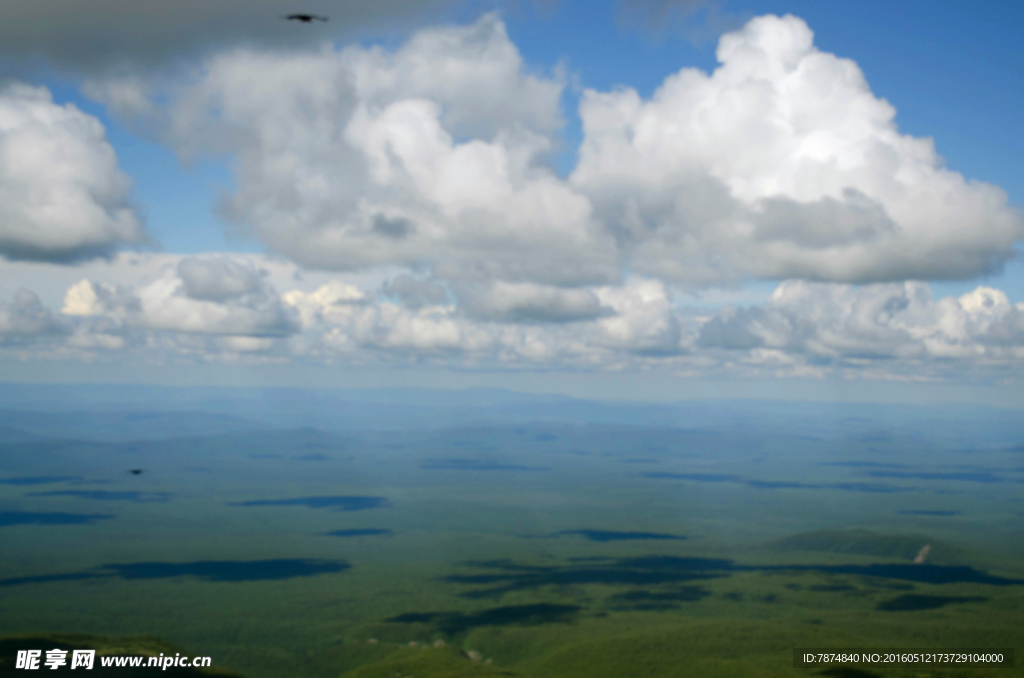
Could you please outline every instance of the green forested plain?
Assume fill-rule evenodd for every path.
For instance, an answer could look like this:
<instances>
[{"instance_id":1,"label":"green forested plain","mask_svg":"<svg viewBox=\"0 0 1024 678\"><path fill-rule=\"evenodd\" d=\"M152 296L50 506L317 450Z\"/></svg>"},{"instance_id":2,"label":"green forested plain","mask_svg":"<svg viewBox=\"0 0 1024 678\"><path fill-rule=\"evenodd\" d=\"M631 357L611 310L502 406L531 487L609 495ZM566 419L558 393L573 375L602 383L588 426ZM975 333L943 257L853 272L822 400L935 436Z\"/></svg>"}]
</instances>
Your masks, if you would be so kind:
<instances>
[{"instance_id":1,"label":"green forested plain","mask_svg":"<svg viewBox=\"0 0 1024 678\"><path fill-rule=\"evenodd\" d=\"M338 432L298 429L126 441L11 439L0 461L0 632L4 654L26 642L69 643L67 634L92 634L97 647L180 647L248 677L610 676L1021 676L1024 647L1024 547L1021 534L1024 455L1011 444L967 449L904 433L856 438L826 434L549 424L422 431ZM1015 668L944 665L792 667L794 648L1014 648Z\"/></svg>"}]
</instances>

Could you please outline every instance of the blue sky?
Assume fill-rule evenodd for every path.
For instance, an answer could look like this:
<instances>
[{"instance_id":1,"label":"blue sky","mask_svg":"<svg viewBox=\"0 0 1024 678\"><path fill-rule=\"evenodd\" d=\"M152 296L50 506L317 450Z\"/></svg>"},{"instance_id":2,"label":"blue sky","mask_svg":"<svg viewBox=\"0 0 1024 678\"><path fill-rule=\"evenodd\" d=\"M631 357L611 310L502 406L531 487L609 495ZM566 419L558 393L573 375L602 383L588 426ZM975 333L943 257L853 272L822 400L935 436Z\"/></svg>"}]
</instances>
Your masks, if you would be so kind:
<instances>
[{"instance_id":1,"label":"blue sky","mask_svg":"<svg viewBox=\"0 0 1024 678\"><path fill-rule=\"evenodd\" d=\"M37 27L39 44L14 42L0 60L10 84L47 89L52 105L24 89L5 91L13 126L0 127L12 150L52 133L52 147L82 144L70 179L37 178L54 189L49 217L28 200L4 214L12 234L0 233L0 378L52 381L54 373L102 380L170 379L176 369L216 382L209 365L296 377L307 370L396 370L418 384L426 373L473 385L560 383L642 381L649 370L670 374L683 391L699 383L729 383L738 396L757 382L790 394L796 383L857 381L857 393L883 392L886 384L942 383L949 399L978 400L980 386L1012 394L1024 357L1024 268L1020 256L1024 185L1017 169L1024 145L1015 114L1024 105L1019 38L1024 9L1003 3L678 2L662 17L655 2L544 2L495 5L437 2L427 11L393 0L379 10L317 28L256 22L221 34L212 20L176 52L174 15L135 18L135 32L153 31L151 43L112 44L113 61L94 38L110 28L103 23L71 25L25 9L15 18ZM653 102L654 93L681 68L714 72L720 36L730 34L751 50L801 39L808 27L815 37L803 64L825 54L826 69L801 81L811 94L794 94L789 81L766 75L780 106L758 122L750 88L709 79L702 103L683 90ZM605 164L620 132L635 125L675 138ZM780 154L783 146L849 173L822 189ZM740 112L747 129L706 141L681 126ZM295 114L328 138L279 139L271 123ZM781 125L799 136L758 152L757 124ZM33 196L25 171L0 174L0 189ZM745 51L732 59L733 72L755 72L766 58ZM890 180L874 149L880 143L902 158ZM856 63L870 90L863 90L830 54ZM87 119L100 123L104 137L72 139ZM733 195L728 202L700 207L717 185ZM922 138L933 138L940 159L920 156ZM615 121L587 137L582 119ZM885 127L884 102L895 108L895 127ZM975 180L1004 190L1010 203L1001 200ZM49 133L15 116L49 121ZM104 164L105 142L116 156L116 168ZM702 221L732 210L722 226ZM415 70L435 58L430 76ZM793 14L796 21L757 18Z\"/></svg>"}]
</instances>

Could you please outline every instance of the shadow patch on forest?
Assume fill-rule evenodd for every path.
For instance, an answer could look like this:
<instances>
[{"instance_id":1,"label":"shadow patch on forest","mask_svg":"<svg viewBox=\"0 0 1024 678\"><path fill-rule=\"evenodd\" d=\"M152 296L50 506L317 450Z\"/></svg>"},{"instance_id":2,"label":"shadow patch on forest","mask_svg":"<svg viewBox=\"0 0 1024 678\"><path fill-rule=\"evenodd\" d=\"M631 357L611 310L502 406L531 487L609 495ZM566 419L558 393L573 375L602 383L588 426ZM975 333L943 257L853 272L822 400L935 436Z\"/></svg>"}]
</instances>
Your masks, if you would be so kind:
<instances>
[{"instance_id":1,"label":"shadow patch on forest","mask_svg":"<svg viewBox=\"0 0 1024 678\"><path fill-rule=\"evenodd\" d=\"M621 610L625 609L639 611L651 611L680 609L680 603L689 602L697 602L711 595L706 589L700 586L687 586L671 591L635 590L611 596L606 600L613 608Z\"/></svg>"},{"instance_id":2,"label":"shadow patch on forest","mask_svg":"<svg viewBox=\"0 0 1024 678\"><path fill-rule=\"evenodd\" d=\"M731 560L667 556L647 556L634 558L596 558L567 565L520 565L507 560L464 562L462 566L484 571L471 574L451 574L441 579L448 583L479 587L459 594L467 598L498 598L507 593L556 586L587 584L649 586L725 578L740 572L812 573L856 576L931 584L962 583L975 583L999 586L1024 584L1024 580L1009 579L991 575L966 566L950 566L919 564L826 565L741 565Z\"/></svg>"},{"instance_id":3,"label":"shadow patch on forest","mask_svg":"<svg viewBox=\"0 0 1024 678\"><path fill-rule=\"evenodd\" d=\"M823 584L821 585L815 585L809 586L807 590L813 592L844 592L857 590L856 587L845 584Z\"/></svg>"},{"instance_id":4,"label":"shadow patch on forest","mask_svg":"<svg viewBox=\"0 0 1024 678\"><path fill-rule=\"evenodd\" d=\"M535 625L554 623L567 623L573 621L581 608L575 605L531 604L529 605L507 606L486 609L475 613L445 612L409 613L387 619L388 622L408 624L428 624L445 634L450 636L457 635L475 628L484 626Z\"/></svg>"},{"instance_id":5,"label":"shadow patch on forest","mask_svg":"<svg viewBox=\"0 0 1024 678\"><path fill-rule=\"evenodd\" d=\"M344 537L342 538L365 536L390 536L394 534L392 530L381 528L363 528L359 529L347 529L331 531L323 534L327 536Z\"/></svg>"},{"instance_id":6,"label":"shadow patch on forest","mask_svg":"<svg viewBox=\"0 0 1024 678\"><path fill-rule=\"evenodd\" d=\"M839 565L790 565L768 566L737 566L737 569L764 571L823 572L821 573L854 575L932 584L963 583L976 583L996 586L1019 585L1024 584L1023 579L1009 579L991 575L967 566L951 566L920 564L905 564Z\"/></svg>"},{"instance_id":7,"label":"shadow patch on forest","mask_svg":"<svg viewBox=\"0 0 1024 678\"><path fill-rule=\"evenodd\" d=\"M820 530L791 535L771 544L773 548L789 551L796 551L859 555L898 559L912 562L926 544L930 545L930 565L953 565L964 561L967 556L963 549L953 545L944 543L924 534L885 534L859 528L854 529Z\"/></svg>"},{"instance_id":8,"label":"shadow patch on forest","mask_svg":"<svg viewBox=\"0 0 1024 678\"><path fill-rule=\"evenodd\" d=\"M567 566L540 566L518 565L504 561L492 561L488 563L464 563L478 569L498 570L487 573L450 575L443 578L445 582L468 585L485 585L485 588L465 592L459 595L469 598L499 597L509 592L535 589L547 586L590 584L647 586L705 580L729 576L728 571L733 565L730 560L660 556L620 559L596 559Z\"/></svg>"},{"instance_id":9,"label":"shadow patch on forest","mask_svg":"<svg viewBox=\"0 0 1024 678\"><path fill-rule=\"evenodd\" d=\"M954 597L911 594L906 594L878 603L875 609L883 611L912 611L937 609L953 603L985 602L989 599L982 597Z\"/></svg>"}]
</instances>

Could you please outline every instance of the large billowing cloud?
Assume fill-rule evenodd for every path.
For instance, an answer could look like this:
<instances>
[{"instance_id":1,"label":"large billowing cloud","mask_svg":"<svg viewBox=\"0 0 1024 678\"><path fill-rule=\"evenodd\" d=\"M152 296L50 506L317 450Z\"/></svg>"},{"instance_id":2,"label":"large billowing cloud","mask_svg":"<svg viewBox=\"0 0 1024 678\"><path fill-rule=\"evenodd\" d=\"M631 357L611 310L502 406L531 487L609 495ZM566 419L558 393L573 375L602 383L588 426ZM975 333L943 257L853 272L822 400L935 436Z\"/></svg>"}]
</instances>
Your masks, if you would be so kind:
<instances>
[{"instance_id":1,"label":"large billowing cloud","mask_svg":"<svg viewBox=\"0 0 1024 678\"><path fill-rule=\"evenodd\" d=\"M994 270L1013 255L1013 243L1024 236L1024 217L1008 206L1004 191L945 169L930 140L899 134L893 106L873 95L856 63L814 49L811 30L797 17L764 16L721 38L717 53L721 66L711 74L688 68L668 78L648 102L631 89L585 93L581 107L585 136L571 185L593 199L598 217L616 230L631 253L632 270L685 282L709 283L749 277L798 278L861 283L910 279L963 279Z\"/></svg>"},{"instance_id":2,"label":"large billowing cloud","mask_svg":"<svg viewBox=\"0 0 1024 678\"><path fill-rule=\"evenodd\" d=\"M914 279L965 279L997 270L1013 253L1014 244L1024 236L1024 219L998 187L965 179L944 166L931 141L900 134L892 105L874 96L855 62L816 50L810 29L797 17L764 16L721 38L717 54L722 65L711 74L688 68L670 76L648 101L629 88L585 92L579 108L584 132L578 165L565 180L548 168L544 157L558 142L562 80L528 73L498 17L488 14L472 25L424 30L397 50L355 47L297 54L235 49L209 58L193 80L163 92L172 102L163 108L138 80L100 80L88 91L189 156L208 151L235 157L238 190L224 202L224 213L249 225L268 246L307 267L345 271L389 264L429 269L436 279L485 285L498 282L569 287L616 283L626 271L695 287L756 278L868 283Z\"/></svg>"},{"instance_id":3,"label":"large billowing cloud","mask_svg":"<svg viewBox=\"0 0 1024 678\"><path fill-rule=\"evenodd\" d=\"M388 264L430 266L437 277L483 281L500 280L570 285L616 280L621 269L615 239L593 216L590 202L537 160L552 148L552 133L560 127L561 81L528 74L498 17L489 14L471 26L424 30L396 52L355 47L297 55L238 50L209 59L198 81L175 92L168 110L153 107L137 80L93 82L87 90L109 103L116 112L149 126L186 156L208 151L232 154L236 161L238 191L222 205L229 217L250 224L258 236L275 250L310 268L349 270Z\"/></svg>"},{"instance_id":4,"label":"large billowing cloud","mask_svg":"<svg viewBox=\"0 0 1024 678\"><path fill-rule=\"evenodd\" d=\"M138 216L129 202L131 183L118 166L114 151L106 139L101 122L70 105L56 105L47 89L14 83L0 86L0 255L8 258L49 261L70 261L110 253L117 245L140 242L144 237Z\"/></svg>"}]
</instances>

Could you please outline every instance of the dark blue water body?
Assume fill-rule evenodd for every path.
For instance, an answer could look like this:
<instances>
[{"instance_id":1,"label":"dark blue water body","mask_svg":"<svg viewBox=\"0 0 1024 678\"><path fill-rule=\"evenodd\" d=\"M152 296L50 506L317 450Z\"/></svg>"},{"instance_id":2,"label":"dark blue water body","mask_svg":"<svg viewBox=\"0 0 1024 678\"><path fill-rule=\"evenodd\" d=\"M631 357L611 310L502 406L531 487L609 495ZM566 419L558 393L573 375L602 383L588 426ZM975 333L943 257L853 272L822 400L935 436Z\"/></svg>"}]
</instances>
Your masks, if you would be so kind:
<instances>
[{"instance_id":1,"label":"dark blue water body","mask_svg":"<svg viewBox=\"0 0 1024 678\"><path fill-rule=\"evenodd\" d=\"M230 582L265 580L279 580L345 571L351 567L347 562L339 560L301 559L274 559L254 561L200 561L184 563L151 562L103 565L103 569L112 571L114 576L129 580L140 579L160 579L185 576L207 581Z\"/></svg>"},{"instance_id":2,"label":"dark blue water body","mask_svg":"<svg viewBox=\"0 0 1024 678\"><path fill-rule=\"evenodd\" d=\"M170 498L171 494L160 492L118 491L78 490L67 490L65 491L56 491L27 493L26 496L40 497L61 496L69 496L86 499L104 501L123 501L136 503L166 501Z\"/></svg>"},{"instance_id":3,"label":"dark blue water body","mask_svg":"<svg viewBox=\"0 0 1024 678\"><path fill-rule=\"evenodd\" d=\"M688 480L696 482L743 482L738 476L726 474L707 474L695 473L691 474L685 473L661 472L652 472L643 474L644 477L655 479L669 479Z\"/></svg>"},{"instance_id":4,"label":"dark blue water body","mask_svg":"<svg viewBox=\"0 0 1024 678\"><path fill-rule=\"evenodd\" d=\"M0 484L11 485L31 485L50 484L64 482L79 481L83 480L81 476L29 476L27 477L20 477L0 479Z\"/></svg>"},{"instance_id":5,"label":"dark blue water body","mask_svg":"<svg viewBox=\"0 0 1024 678\"><path fill-rule=\"evenodd\" d=\"M294 459L302 461L329 461L333 459L331 456L321 453L312 453L310 454L302 455L293 457Z\"/></svg>"},{"instance_id":6,"label":"dark blue water body","mask_svg":"<svg viewBox=\"0 0 1024 678\"><path fill-rule=\"evenodd\" d=\"M385 507L390 505L386 497L368 496L312 496L288 499L264 500L257 500L241 502L232 502L227 505L244 507L265 506L306 506L312 508L328 508L340 511L357 511Z\"/></svg>"},{"instance_id":7,"label":"dark blue water body","mask_svg":"<svg viewBox=\"0 0 1024 678\"><path fill-rule=\"evenodd\" d=\"M342 572L351 567L347 562L340 560L301 559L276 559L256 561L199 561L183 563L149 562L122 564L108 564L89 570L69 573L2 579L0 587L30 584L110 578L118 578L128 580L188 577L211 582L232 582L278 580Z\"/></svg>"},{"instance_id":8,"label":"dark blue water body","mask_svg":"<svg viewBox=\"0 0 1024 678\"><path fill-rule=\"evenodd\" d=\"M949 510L902 510L897 513L904 515L923 516L946 517L961 515L961 511Z\"/></svg>"},{"instance_id":9,"label":"dark blue water body","mask_svg":"<svg viewBox=\"0 0 1024 678\"><path fill-rule=\"evenodd\" d=\"M426 470L485 471L550 471L550 467L541 467L507 464L486 460L463 459L452 458L448 459L437 459L427 460L420 468Z\"/></svg>"},{"instance_id":10,"label":"dark blue water body","mask_svg":"<svg viewBox=\"0 0 1024 678\"><path fill-rule=\"evenodd\" d=\"M968 472L946 473L916 472L888 471L867 471L868 476L879 478L895 478L925 480L939 480L984 483L1003 483L1005 479L987 472Z\"/></svg>"},{"instance_id":11,"label":"dark blue water body","mask_svg":"<svg viewBox=\"0 0 1024 678\"><path fill-rule=\"evenodd\" d=\"M100 520L113 519L115 515L103 514L84 514L57 512L31 512L9 511L0 513L0 526L25 525L90 525Z\"/></svg>"},{"instance_id":12,"label":"dark blue water body","mask_svg":"<svg viewBox=\"0 0 1024 678\"><path fill-rule=\"evenodd\" d=\"M850 492L889 493L916 491L916 487L905 487L874 483L849 482L845 483L819 484L782 481L768 481L752 480L745 483L749 487L756 489L821 489L838 490Z\"/></svg>"},{"instance_id":13,"label":"dark blue water body","mask_svg":"<svg viewBox=\"0 0 1024 678\"><path fill-rule=\"evenodd\" d=\"M854 468L908 468L906 464L877 462L871 461L846 461L842 462L824 462L820 464L823 466L849 467Z\"/></svg>"},{"instance_id":14,"label":"dark blue water body","mask_svg":"<svg viewBox=\"0 0 1024 678\"><path fill-rule=\"evenodd\" d=\"M906 487L889 485L877 483L839 483L825 486L830 489L837 489L852 492L887 493L906 492L917 491L918 487Z\"/></svg>"},{"instance_id":15,"label":"dark blue water body","mask_svg":"<svg viewBox=\"0 0 1024 678\"><path fill-rule=\"evenodd\" d=\"M812 484L799 482L785 481L771 481L751 480L744 483L748 486L757 489L825 489L833 486L823 484Z\"/></svg>"},{"instance_id":16,"label":"dark blue water body","mask_svg":"<svg viewBox=\"0 0 1024 678\"><path fill-rule=\"evenodd\" d=\"M888 493L915 491L916 487L904 487L875 483L850 482L838 483L808 483L792 481L745 480L738 476L727 474L697 474L666 472L651 472L642 474L646 478L655 479L684 480L696 482L719 483L725 482L742 484L755 489L765 490L786 489L818 489L839 490L853 492Z\"/></svg>"}]
</instances>

